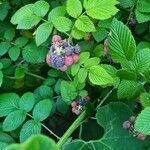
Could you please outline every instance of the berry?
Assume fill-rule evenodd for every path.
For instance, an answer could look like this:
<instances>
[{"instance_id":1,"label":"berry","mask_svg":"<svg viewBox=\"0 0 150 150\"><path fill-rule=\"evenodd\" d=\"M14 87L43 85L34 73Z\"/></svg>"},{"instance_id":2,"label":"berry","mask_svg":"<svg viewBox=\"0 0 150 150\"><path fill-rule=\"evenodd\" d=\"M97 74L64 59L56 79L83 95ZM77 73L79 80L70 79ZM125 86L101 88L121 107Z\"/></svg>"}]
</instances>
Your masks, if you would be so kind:
<instances>
[{"instance_id":1,"label":"berry","mask_svg":"<svg viewBox=\"0 0 150 150\"><path fill-rule=\"evenodd\" d=\"M76 107L77 106L77 102L75 101L74 100L71 104L72 107Z\"/></svg>"},{"instance_id":2,"label":"berry","mask_svg":"<svg viewBox=\"0 0 150 150\"><path fill-rule=\"evenodd\" d=\"M129 129L131 126L131 122L129 121L125 121L123 124L123 128L125 129Z\"/></svg>"},{"instance_id":3,"label":"berry","mask_svg":"<svg viewBox=\"0 0 150 150\"><path fill-rule=\"evenodd\" d=\"M78 54L81 50L80 46L77 44L76 44L74 48L74 52Z\"/></svg>"},{"instance_id":4,"label":"berry","mask_svg":"<svg viewBox=\"0 0 150 150\"><path fill-rule=\"evenodd\" d=\"M146 139L146 135L142 133L140 133L137 135L137 139L141 140L145 140Z\"/></svg>"},{"instance_id":5,"label":"berry","mask_svg":"<svg viewBox=\"0 0 150 150\"><path fill-rule=\"evenodd\" d=\"M66 47L65 50L66 53L65 53L67 56L72 55L72 51L73 52L71 47Z\"/></svg>"},{"instance_id":6,"label":"berry","mask_svg":"<svg viewBox=\"0 0 150 150\"><path fill-rule=\"evenodd\" d=\"M54 35L52 38L52 42L55 43L60 42L62 40L60 36L58 35Z\"/></svg>"},{"instance_id":7,"label":"berry","mask_svg":"<svg viewBox=\"0 0 150 150\"><path fill-rule=\"evenodd\" d=\"M73 54L72 56L74 63L78 62L79 58L79 56L77 54Z\"/></svg>"},{"instance_id":8,"label":"berry","mask_svg":"<svg viewBox=\"0 0 150 150\"><path fill-rule=\"evenodd\" d=\"M65 65L68 66L72 65L73 64L73 60L72 56L65 56Z\"/></svg>"},{"instance_id":9,"label":"berry","mask_svg":"<svg viewBox=\"0 0 150 150\"><path fill-rule=\"evenodd\" d=\"M77 101L78 105L82 105L81 106L85 105L86 101L85 100L81 98L82 99L80 99Z\"/></svg>"},{"instance_id":10,"label":"berry","mask_svg":"<svg viewBox=\"0 0 150 150\"><path fill-rule=\"evenodd\" d=\"M80 114L80 110L76 109L74 106L72 109L72 112L76 114L77 115L79 115Z\"/></svg>"},{"instance_id":11,"label":"berry","mask_svg":"<svg viewBox=\"0 0 150 150\"><path fill-rule=\"evenodd\" d=\"M49 53L48 53L46 57L46 61L48 65L49 64L50 66L51 62L51 57Z\"/></svg>"},{"instance_id":12,"label":"berry","mask_svg":"<svg viewBox=\"0 0 150 150\"><path fill-rule=\"evenodd\" d=\"M52 66L58 68L64 66L65 62L64 63L64 58L58 55L53 54L51 57L52 57Z\"/></svg>"},{"instance_id":13,"label":"berry","mask_svg":"<svg viewBox=\"0 0 150 150\"><path fill-rule=\"evenodd\" d=\"M66 71L67 70L67 66L65 65L59 68L58 69L62 71Z\"/></svg>"}]
</instances>

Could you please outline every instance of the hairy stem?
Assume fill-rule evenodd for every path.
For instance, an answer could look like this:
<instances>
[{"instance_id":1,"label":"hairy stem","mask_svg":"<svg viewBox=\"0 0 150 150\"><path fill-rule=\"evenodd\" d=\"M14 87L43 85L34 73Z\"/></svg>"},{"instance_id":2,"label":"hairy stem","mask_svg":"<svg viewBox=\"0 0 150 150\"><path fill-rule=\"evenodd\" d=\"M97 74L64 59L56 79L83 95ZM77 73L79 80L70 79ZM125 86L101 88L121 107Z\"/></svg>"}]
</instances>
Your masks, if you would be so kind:
<instances>
[{"instance_id":1,"label":"hairy stem","mask_svg":"<svg viewBox=\"0 0 150 150\"><path fill-rule=\"evenodd\" d=\"M41 80L45 80L45 78L38 75L34 74L30 72L26 72L27 75L34 77Z\"/></svg>"},{"instance_id":2,"label":"hairy stem","mask_svg":"<svg viewBox=\"0 0 150 150\"><path fill-rule=\"evenodd\" d=\"M78 117L69 128L58 142L57 144L59 148L61 148L63 144L67 141L70 136L79 125L81 125L86 116L86 112L85 111L81 113L79 117L78 115Z\"/></svg>"},{"instance_id":3,"label":"hairy stem","mask_svg":"<svg viewBox=\"0 0 150 150\"><path fill-rule=\"evenodd\" d=\"M40 122L42 127L44 128L51 134L59 140L61 138L58 136L52 131L42 123ZM28 116L33 119L33 116L28 113L27 114Z\"/></svg>"}]
</instances>

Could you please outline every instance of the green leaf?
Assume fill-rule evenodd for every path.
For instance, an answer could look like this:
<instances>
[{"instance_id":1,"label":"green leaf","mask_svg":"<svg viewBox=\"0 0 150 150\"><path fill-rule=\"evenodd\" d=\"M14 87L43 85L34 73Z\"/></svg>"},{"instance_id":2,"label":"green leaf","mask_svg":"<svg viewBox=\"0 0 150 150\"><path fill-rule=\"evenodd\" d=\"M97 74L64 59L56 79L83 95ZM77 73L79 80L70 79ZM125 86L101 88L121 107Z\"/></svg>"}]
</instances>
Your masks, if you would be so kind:
<instances>
[{"instance_id":1,"label":"green leaf","mask_svg":"<svg viewBox=\"0 0 150 150\"><path fill-rule=\"evenodd\" d=\"M147 82L150 82L150 70L148 70L143 73L144 77Z\"/></svg>"},{"instance_id":2,"label":"green leaf","mask_svg":"<svg viewBox=\"0 0 150 150\"><path fill-rule=\"evenodd\" d=\"M15 42L16 46L21 47L25 46L27 44L28 40L28 39L24 37L20 37L16 39Z\"/></svg>"},{"instance_id":3,"label":"green leaf","mask_svg":"<svg viewBox=\"0 0 150 150\"><path fill-rule=\"evenodd\" d=\"M56 17L53 21L53 23L56 29L61 32L66 32L71 30L72 24L71 20L65 17Z\"/></svg>"},{"instance_id":4,"label":"green leaf","mask_svg":"<svg viewBox=\"0 0 150 150\"><path fill-rule=\"evenodd\" d=\"M0 71L0 88L3 82L3 73L4 72Z\"/></svg>"},{"instance_id":5,"label":"green leaf","mask_svg":"<svg viewBox=\"0 0 150 150\"><path fill-rule=\"evenodd\" d=\"M96 140L84 141L80 139L78 140L74 140L68 143L67 143L63 146L63 150L77 149L86 150L123 150L124 147L124 149L135 150L141 150L145 148L148 144L149 143L149 139L142 141L139 140L134 137L133 136L133 135L124 129L123 129L122 125L124 121L128 120L130 116L134 115L133 114L131 110L128 106L123 103L119 103L121 102L117 103L109 103L109 104L99 108L96 114L96 118L99 125L104 129L104 133L102 137L100 133L99 132L99 137L101 137L101 138ZM92 130L94 131L93 127ZM150 118L146 119L149 120L149 119ZM123 149L122 147L123 145Z\"/></svg>"},{"instance_id":6,"label":"green leaf","mask_svg":"<svg viewBox=\"0 0 150 150\"><path fill-rule=\"evenodd\" d=\"M107 73L105 69L100 66L92 66L89 70L89 79L93 84L98 85L102 85L113 84L115 82L113 78Z\"/></svg>"},{"instance_id":7,"label":"green leaf","mask_svg":"<svg viewBox=\"0 0 150 150\"><path fill-rule=\"evenodd\" d=\"M122 80L118 88L117 94L118 98L118 99L122 99L126 98L129 99L133 99L139 96L140 92L143 91L143 87L142 84L139 83L135 81L129 80Z\"/></svg>"},{"instance_id":8,"label":"green leaf","mask_svg":"<svg viewBox=\"0 0 150 150\"><path fill-rule=\"evenodd\" d=\"M43 47L38 47L33 43L28 44L24 49L23 48L22 54L25 61L32 63L40 63L45 62L45 58L47 53L47 49Z\"/></svg>"},{"instance_id":9,"label":"green leaf","mask_svg":"<svg viewBox=\"0 0 150 150\"><path fill-rule=\"evenodd\" d=\"M15 111L10 113L5 119L3 123L3 127L2 125L3 129L3 131L8 131L6 132L11 131L12 131L16 129L25 121L26 117L26 112L22 110L17 110Z\"/></svg>"},{"instance_id":10,"label":"green leaf","mask_svg":"<svg viewBox=\"0 0 150 150\"><path fill-rule=\"evenodd\" d=\"M41 101L37 104L36 104L33 110L33 118L38 121L42 121L46 119L50 114L52 110L53 105L53 101L49 99L46 99Z\"/></svg>"},{"instance_id":11,"label":"green leaf","mask_svg":"<svg viewBox=\"0 0 150 150\"><path fill-rule=\"evenodd\" d=\"M9 56L11 59L11 60L16 61L18 58L20 54L20 48L16 46L14 46L10 48L8 52Z\"/></svg>"},{"instance_id":12,"label":"green leaf","mask_svg":"<svg viewBox=\"0 0 150 150\"><path fill-rule=\"evenodd\" d=\"M84 37L86 33L77 29L78 28L74 27L71 32L72 37L79 40L83 38L84 38Z\"/></svg>"},{"instance_id":13,"label":"green leaf","mask_svg":"<svg viewBox=\"0 0 150 150\"><path fill-rule=\"evenodd\" d=\"M146 107L138 116L135 123L135 127L136 131L140 132L147 135L150 135L150 116L149 118L150 114L150 107Z\"/></svg>"},{"instance_id":14,"label":"green leaf","mask_svg":"<svg viewBox=\"0 0 150 150\"><path fill-rule=\"evenodd\" d=\"M81 16L76 20L75 25L78 30L85 32L92 32L96 30L94 24L93 23L88 16L83 15Z\"/></svg>"},{"instance_id":15,"label":"green leaf","mask_svg":"<svg viewBox=\"0 0 150 150\"><path fill-rule=\"evenodd\" d=\"M85 67L89 68L95 65L98 65L100 63L100 59L98 57L94 57L89 59L84 63Z\"/></svg>"},{"instance_id":16,"label":"green leaf","mask_svg":"<svg viewBox=\"0 0 150 150\"><path fill-rule=\"evenodd\" d=\"M79 15L80 17L80 15L82 11L82 5L80 1L81 0L75 0L77 1L71 0L67 0L67 10L68 14L74 18L77 18Z\"/></svg>"},{"instance_id":17,"label":"green leaf","mask_svg":"<svg viewBox=\"0 0 150 150\"><path fill-rule=\"evenodd\" d=\"M117 76L118 76L123 79L130 80L136 80L137 76L135 72L131 70L125 69L121 69L117 71Z\"/></svg>"},{"instance_id":18,"label":"green leaf","mask_svg":"<svg viewBox=\"0 0 150 150\"><path fill-rule=\"evenodd\" d=\"M90 53L88 52L82 52L80 55L79 60L79 64L82 64L88 60L90 56Z\"/></svg>"},{"instance_id":19,"label":"green leaf","mask_svg":"<svg viewBox=\"0 0 150 150\"><path fill-rule=\"evenodd\" d=\"M3 1L0 5L0 20L2 20L3 21L6 17L8 13L8 11L10 7L8 2L7 1Z\"/></svg>"},{"instance_id":20,"label":"green leaf","mask_svg":"<svg viewBox=\"0 0 150 150\"><path fill-rule=\"evenodd\" d=\"M57 146L53 140L48 137L47 137L43 135L35 135L33 136L32 136L25 142L21 144L17 144L9 145L11 146L7 147L7 150L23 150L21 149L26 150L49 150L47 149L55 150L59 150Z\"/></svg>"},{"instance_id":21,"label":"green leaf","mask_svg":"<svg viewBox=\"0 0 150 150\"><path fill-rule=\"evenodd\" d=\"M61 94L63 101L67 103L68 104L69 104L73 101L72 100L76 98L77 94L75 86L74 87L73 83L70 83L66 81L62 81L61 84L61 88L60 86L61 92Z\"/></svg>"},{"instance_id":22,"label":"green leaf","mask_svg":"<svg viewBox=\"0 0 150 150\"><path fill-rule=\"evenodd\" d=\"M133 0L119 0L120 4L123 8L128 8L133 6L134 2Z\"/></svg>"},{"instance_id":23,"label":"green leaf","mask_svg":"<svg viewBox=\"0 0 150 150\"><path fill-rule=\"evenodd\" d=\"M5 94L1 94L0 97L0 117L6 116L13 111L17 110L19 101L20 99L18 95L14 93L7 93Z\"/></svg>"},{"instance_id":24,"label":"green leaf","mask_svg":"<svg viewBox=\"0 0 150 150\"><path fill-rule=\"evenodd\" d=\"M88 73L86 68L81 68L78 73L78 81L81 83L85 82L85 81L87 77Z\"/></svg>"},{"instance_id":25,"label":"green leaf","mask_svg":"<svg viewBox=\"0 0 150 150\"><path fill-rule=\"evenodd\" d=\"M35 101L35 97L33 93L29 92L25 93L20 99L19 104L19 108L26 111L27 112L31 111L34 105Z\"/></svg>"},{"instance_id":26,"label":"green leaf","mask_svg":"<svg viewBox=\"0 0 150 150\"><path fill-rule=\"evenodd\" d=\"M42 24L37 28L36 33L36 42L37 46L41 45L43 43L47 40L50 35L52 31L53 27L52 23L48 22Z\"/></svg>"},{"instance_id":27,"label":"green leaf","mask_svg":"<svg viewBox=\"0 0 150 150\"><path fill-rule=\"evenodd\" d=\"M59 7L54 7L56 8L52 9L48 16L48 20L53 22L54 19L61 16L64 16L66 12L66 8L63 6L57 6Z\"/></svg>"},{"instance_id":28,"label":"green leaf","mask_svg":"<svg viewBox=\"0 0 150 150\"><path fill-rule=\"evenodd\" d=\"M73 64L71 67L71 72L72 76L75 76L78 72L80 68L80 65L78 64Z\"/></svg>"},{"instance_id":29,"label":"green leaf","mask_svg":"<svg viewBox=\"0 0 150 150\"><path fill-rule=\"evenodd\" d=\"M120 62L127 59L128 60L132 60L135 55L136 51L136 44L134 39L132 35L130 30L129 30L127 26L126 26L121 22L116 19L114 19L112 23L111 30L112 34L110 38L109 39L109 44L110 52L112 56L113 59L118 61Z\"/></svg>"},{"instance_id":30,"label":"green leaf","mask_svg":"<svg viewBox=\"0 0 150 150\"><path fill-rule=\"evenodd\" d=\"M49 4L45 1L37 1L34 5L33 10L32 10L34 14L38 15L36 16L44 17L47 13L49 9Z\"/></svg>"},{"instance_id":31,"label":"green leaf","mask_svg":"<svg viewBox=\"0 0 150 150\"><path fill-rule=\"evenodd\" d=\"M137 3L137 7L136 7L138 11L146 13L150 13L150 9L148 8L150 8L150 4L148 0L138 0Z\"/></svg>"},{"instance_id":32,"label":"green leaf","mask_svg":"<svg viewBox=\"0 0 150 150\"><path fill-rule=\"evenodd\" d=\"M11 46L12 45L8 42L1 42L0 45L0 56L3 56L6 52L7 54L7 52Z\"/></svg>"},{"instance_id":33,"label":"green leaf","mask_svg":"<svg viewBox=\"0 0 150 150\"><path fill-rule=\"evenodd\" d=\"M41 123L34 120L28 120L23 126L20 132L20 142L24 142L26 140L31 136L36 134L40 134L41 132Z\"/></svg>"},{"instance_id":34,"label":"green leaf","mask_svg":"<svg viewBox=\"0 0 150 150\"><path fill-rule=\"evenodd\" d=\"M91 17L95 19L97 19L104 20L109 18L114 15L118 12L118 9L114 6L119 3L115 0L84 0L84 8L86 9L86 13Z\"/></svg>"},{"instance_id":35,"label":"green leaf","mask_svg":"<svg viewBox=\"0 0 150 150\"><path fill-rule=\"evenodd\" d=\"M9 28L11 29L6 30L4 34L4 38L10 41L12 41L15 35L15 31L14 28Z\"/></svg>"},{"instance_id":36,"label":"green leaf","mask_svg":"<svg viewBox=\"0 0 150 150\"><path fill-rule=\"evenodd\" d=\"M150 13L143 13L139 11L136 9L135 12L136 18L138 22L138 23L142 23L147 22L150 20Z\"/></svg>"},{"instance_id":37,"label":"green leaf","mask_svg":"<svg viewBox=\"0 0 150 150\"><path fill-rule=\"evenodd\" d=\"M150 94L145 92L146 93L142 93L140 96L140 101L143 107L150 107Z\"/></svg>"}]
</instances>

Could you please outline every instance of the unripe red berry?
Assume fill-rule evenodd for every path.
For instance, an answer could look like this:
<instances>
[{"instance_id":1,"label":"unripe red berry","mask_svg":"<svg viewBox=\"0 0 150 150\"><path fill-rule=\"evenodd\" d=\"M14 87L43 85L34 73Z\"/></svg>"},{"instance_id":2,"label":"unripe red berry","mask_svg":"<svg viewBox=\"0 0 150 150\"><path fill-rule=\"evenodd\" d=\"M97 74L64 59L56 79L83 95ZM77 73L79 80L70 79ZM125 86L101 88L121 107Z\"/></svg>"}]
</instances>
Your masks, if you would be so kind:
<instances>
[{"instance_id":1,"label":"unripe red berry","mask_svg":"<svg viewBox=\"0 0 150 150\"><path fill-rule=\"evenodd\" d=\"M52 38L52 42L55 43L60 42L62 40L60 36L58 35L54 35Z\"/></svg>"},{"instance_id":2,"label":"unripe red berry","mask_svg":"<svg viewBox=\"0 0 150 150\"><path fill-rule=\"evenodd\" d=\"M73 63L73 57L71 56L65 56L65 65L68 66L72 65Z\"/></svg>"},{"instance_id":3,"label":"unripe red berry","mask_svg":"<svg viewBox=\"0 0 150 150\"><path fill-rule=\"evenodd\" d=\"M80 114L80 110L76 109L74 106L72 109L72 112L76 114L77 115L79 115Z\"/></svg>"},{"instance_id":4,"label":"unripe red berry","mask_svg":"<svg viewBox=\"0 0 150 150\"><path fill-rule=\"evenodd\" d=\"M58 69L62 71L66 71L67 70L67 66L65 65L59 68Z\"/></svg>"},{"instance_id":5,"label":"unripe red berry","mask_svg":"<svg viewBox=\"0 0 150 150\"><path fill-rule=\"evenodd\" d=\"M72 56L74 63L78 62L79 58L79 56L77 54L73 54Z\"/></svg>"},{"instance_id":6,"label":"unripe red berry","mask_svg":"<svg viewBox=\"0 0 150 150\"><path fill-rule=\"evenodd\" d=\"M47 64L51 64L51 58L50 54L47 54L46 59Z\"/></svg>"},{"instance_id":7,"label":"unripe red berry","mask_svg":"<svg viewBox=\"0 0 150 150\"><path fill-rule=\"evenodd\" d=\"M71 104L72 107L76 107L77 106L77 102L75 101L74 100Z\"/></svg>"},{"instance_id":8,"label":"unripe red berry","mask_svg":"<svg viewBox=\"0 0 150 150\"><path fill-rule=\"evenodd\" d=\"M145 134L141 133L140 132L137 136L137 139L141 140L145 140L147 136Z\"/></svg>"}]
</instances>

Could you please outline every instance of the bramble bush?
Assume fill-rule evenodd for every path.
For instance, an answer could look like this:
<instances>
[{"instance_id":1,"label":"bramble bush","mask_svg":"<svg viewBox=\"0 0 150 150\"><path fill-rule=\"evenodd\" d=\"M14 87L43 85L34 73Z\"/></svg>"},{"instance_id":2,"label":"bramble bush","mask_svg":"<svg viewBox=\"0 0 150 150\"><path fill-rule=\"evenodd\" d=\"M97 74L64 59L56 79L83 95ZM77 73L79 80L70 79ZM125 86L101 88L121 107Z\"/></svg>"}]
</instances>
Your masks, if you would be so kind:
<instances>
[{"instance_id":1,"label":"bramble bush","mask_svg":"<svg viewBox=\"0 0 150 150\"><path fill-rule=\"evenodd\" d=\"M0 119L0 150L72 150L146 150L150 149L150 43L150 0L36 0L0 0Z\"/></svg>"}]
</instances>

